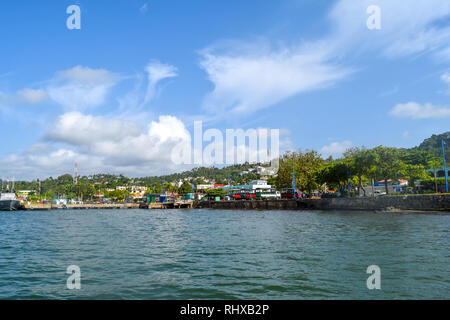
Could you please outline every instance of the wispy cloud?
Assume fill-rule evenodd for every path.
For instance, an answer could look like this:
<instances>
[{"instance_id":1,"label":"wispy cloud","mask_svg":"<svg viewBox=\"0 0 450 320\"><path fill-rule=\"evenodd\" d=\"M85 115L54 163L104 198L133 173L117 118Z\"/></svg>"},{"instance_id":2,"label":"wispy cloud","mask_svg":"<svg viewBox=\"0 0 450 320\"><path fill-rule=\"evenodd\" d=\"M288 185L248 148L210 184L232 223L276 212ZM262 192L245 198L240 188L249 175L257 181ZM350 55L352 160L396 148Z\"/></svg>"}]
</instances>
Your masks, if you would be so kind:
<instances>
[{"instance_id":1,"label":"wispy cloud","mask_svg":"<svg viewBox=\"0 0 450 320\"><path fill-rule=\"evenodd\" d=\"M38 104L43 102L49 99L48 95L47 94L44 90L40 89L34 89L24 88L26 89L19 90L16 95L16 99L18 103L30 104L31 105Z\"/></svg>"},{"instance_id":2,"label":"wispy cloud","mask_svg":"<svg viewBox=\"0 0 450 320\"><path fill-rule=\"evenodd\" d=\"M151 101L157 94L157 84L165 79L176 77L178 76L177 72L177 68L171 65L162 63L158 61L152 61L147 65L146 70L148 79L148 83L145 98L142 105L145 105Z\"/></svg>"},{"instance_id":3,"label":"wispy cloud","mask_svg":"<svg viewBox=\"0 0 450 320\"><path fill-rule=\"evenodd\" d=\"M390 112L392 116L401 118L420 119L435 119L446 118L450 117L450 107L444 106L436 106L430 103L427 103L423 105L416 102L408 102L410 103L400 104L396 105Z\"/></svg>"},{"instance_id":4,"label":"wispy cloud","mask_svg":"<svg viewBox=\"0 0 450 320\"><path fill-rule=\"evenodd\" d=\"M313 46L302 46L295 48L287 48L273 49L266 46L256 45L252 47L241 43L230 43L229 47L225 48L225 52L219 52L218 48L212 47L202 51L201 67L207 72L209 80L214 84L214 90L205 98L204 109L219 113L227 112L244 113L250 113L276 104L299 93L325 88L344 78L352 71L348 68L342 67L330 60L326 48L320 48Z\"/></svg>"},{"instance_id":5,"label":"wispy cloud","mask_svg":"<svg viewBox=\"0 0 450 320\"><path fill-rule=\"evenodd\" d=\"M391 58L403 57L411 54L430 53L438 55L450 48L450 26L442 21L450 14L450 2L446 0L413 1L407 4L402 0L340 0L334 6L330 12L329 16L333 30L327 39L327 43L343 54L369 52L382 55ZM371 5L378 5L381 10L381 30L371 31L365 27L367 18L366 9Z\"/></svg>"},{"instance_id":6,"label":"wispy cloud","mask_svg":"<svg viewBox=\"0 0 450 320\"><path fill-rule=\"evenodd\" d=\"M234 41L221 46L212 46L201 51L201 66L206 72L215 89L205 97L204 109L217 113L229 112L250 113L275 105L284 100L300 93L326 88L346 78L357 68L343 62L356 55L369 54L391 59L400 58L410 55L430 53L434 58L450 50L450 25L441 21L450 14L450 2L446 0L416 1L407 6L403 0L339 0L329 11L328 20L331 27L329 33L317 39L291 46L280 46L275 49L265 42ZM371 4L380 6L382 19L381 30L369 31L366 26L367 15L366 10Z\"/></svg>"},{"instance_id":7,"label":"wispy cloud","mask_svg":"<svg viewBox=\"0 0 450 320\"><path fill-rule=\"evenodd\" d=\"M25 88L18 91L14 94L9 95L2 92L0 92L0 104L4 104L12 106L21 105L36 105L48 100L49 98L47 94L44 90L40 89L35 89Z\"/></svg>"},{"instance_id":8,"label":"wispy cloud","mask_svg":"<svg viewBox=\"0 0 450 320\"><path fill-rule=\"evenodd\" d=\"M100 106L105 103L106 98L110 92L111 88L115 86L120 80L120 76L107 70L101 69L93 69L81 66L77 66L71 69L57 72L55 76L50 82L46 89L48 96L54 101L69 110L83 110Z\"/></svg>"},{"instance_id":9,"label":"wispy cloud","mask_svg":"<svg viewBox=\"0 0 450 320\"><path fill-rule=\"evenodd\" d=\"M393 95L399 92L399 88L400 87L396 86L390 90L383 92L380 94L380 97L385 97Z\"/></svg>"}]
</instances>

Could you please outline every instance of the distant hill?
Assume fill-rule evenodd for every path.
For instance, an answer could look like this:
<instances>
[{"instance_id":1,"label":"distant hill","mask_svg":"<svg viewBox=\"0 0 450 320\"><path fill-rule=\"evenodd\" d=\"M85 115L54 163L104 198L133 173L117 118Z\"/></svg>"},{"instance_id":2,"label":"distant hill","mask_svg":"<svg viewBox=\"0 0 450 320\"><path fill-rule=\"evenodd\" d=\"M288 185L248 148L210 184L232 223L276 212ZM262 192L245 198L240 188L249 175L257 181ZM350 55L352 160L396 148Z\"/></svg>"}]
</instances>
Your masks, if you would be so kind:
<instances>
[{"instance_id":1,"label":"distant hill","mask_svg":"<svg viewBox=\"0 0 450 320\"><path fill-rule=\"evenodd\" d=\"M449 165L450 167L450 131L437 135L433 135L429 138L424 140L419 146L412 149L413 150L417 150L429 152L438 157L442 157L442 141L443 139L446 143L446 157L447 165Z\"/></svg>"},{"instance_id":2,"label":"distant hill","mask_svg":"<svg viewBox=\"0 0 450 320\"><path fill-rule=\"evenodd\" d=\"M196 184L201 184L206 183L205 179L221 184L227 184L231 178L232 182L241 183L247 183L252 180L258 179L260 177L255 173L249 173L243 176L240 174L250 170L260 164L250 164L246 163L242 164L233 165L221 168L213 167L203 167L195 168L189 171L162 176L157 176L140 178L136 178L133 180L145 185L150 185L164 181L168 182L188 179Z\"/></svg>"}]
</instances>

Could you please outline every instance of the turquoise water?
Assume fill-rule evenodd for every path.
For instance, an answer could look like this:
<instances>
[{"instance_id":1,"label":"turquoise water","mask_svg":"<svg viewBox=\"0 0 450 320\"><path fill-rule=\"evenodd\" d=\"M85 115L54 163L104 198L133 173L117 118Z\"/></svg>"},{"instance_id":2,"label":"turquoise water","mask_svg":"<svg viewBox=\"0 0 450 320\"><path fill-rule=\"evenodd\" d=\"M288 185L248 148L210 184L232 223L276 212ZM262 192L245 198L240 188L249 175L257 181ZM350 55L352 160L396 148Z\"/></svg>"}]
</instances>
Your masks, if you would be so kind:
<instances>
[{"instance_id":1,"label":"turquoise water","mask_svg":"<svg viewBox=\"0 0 450 320\"><path fill-rule=\"evenodd\" d=\"M450 295L450 215L431 215L357 212L239 211L182 210L154 211L139 210L87 211L68 211L0 213L0 299L7 299L413 299L448 299ZM368 265L378 265L381 269L381 290L368 290L366 285ZM81 270L81 290L69 290L66 286L68 265L78 265Z\"/></svg>"}]
</instances>

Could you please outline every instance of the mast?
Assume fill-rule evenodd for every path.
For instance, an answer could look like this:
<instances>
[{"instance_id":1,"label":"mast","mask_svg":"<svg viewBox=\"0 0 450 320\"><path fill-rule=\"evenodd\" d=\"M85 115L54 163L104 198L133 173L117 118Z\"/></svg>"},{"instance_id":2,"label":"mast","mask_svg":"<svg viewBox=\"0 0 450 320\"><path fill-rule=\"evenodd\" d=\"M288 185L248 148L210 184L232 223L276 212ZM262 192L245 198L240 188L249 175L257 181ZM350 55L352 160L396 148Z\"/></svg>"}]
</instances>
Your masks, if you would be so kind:
<instances>
[{"instance_id":1,"label":"mast","mask_svg":"<svg viewBox=\"0 0 450 320\"><path fill-rule=\"evenodd\" d=\"M78 184L78 165L76 162L74 165L74 173L73 184L76 185Z\"/></svg>"},{"instance_id":2,"label":"mast","mask_svg":"<svg viewBox=\"0 0 450 320\"><path fill-rule=\"evenodd\" d=\"M297 197L296 193L295 176L295 157L293 160L293 165L292 182L293 189L294 199L298 198Z\"/></svg>"}]
</instances>

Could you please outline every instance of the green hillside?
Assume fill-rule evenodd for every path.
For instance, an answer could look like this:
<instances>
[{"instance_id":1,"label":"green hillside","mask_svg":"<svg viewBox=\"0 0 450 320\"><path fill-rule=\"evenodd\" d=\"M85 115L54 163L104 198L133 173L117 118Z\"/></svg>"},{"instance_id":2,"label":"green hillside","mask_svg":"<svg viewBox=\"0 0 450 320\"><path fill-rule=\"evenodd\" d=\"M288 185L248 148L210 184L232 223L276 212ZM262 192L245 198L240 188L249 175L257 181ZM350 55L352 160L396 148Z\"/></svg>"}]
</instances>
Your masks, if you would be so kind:
<instances>
[{"instance_id":1,"label":"green hillside","mask_svg":"<svg viewBox=\"0 0 450 320\"><path fill-rule=\"evenodd\" d=\"M434 135L427 139L422 142L419 146L412 149L412 150L416 150L425 151L430 153L437 157L442 157L442 141L443 139L446 143L446 160L448 165L450 165L450 131L448 132L437 135Z\"/></svg>"}]
</instances>

